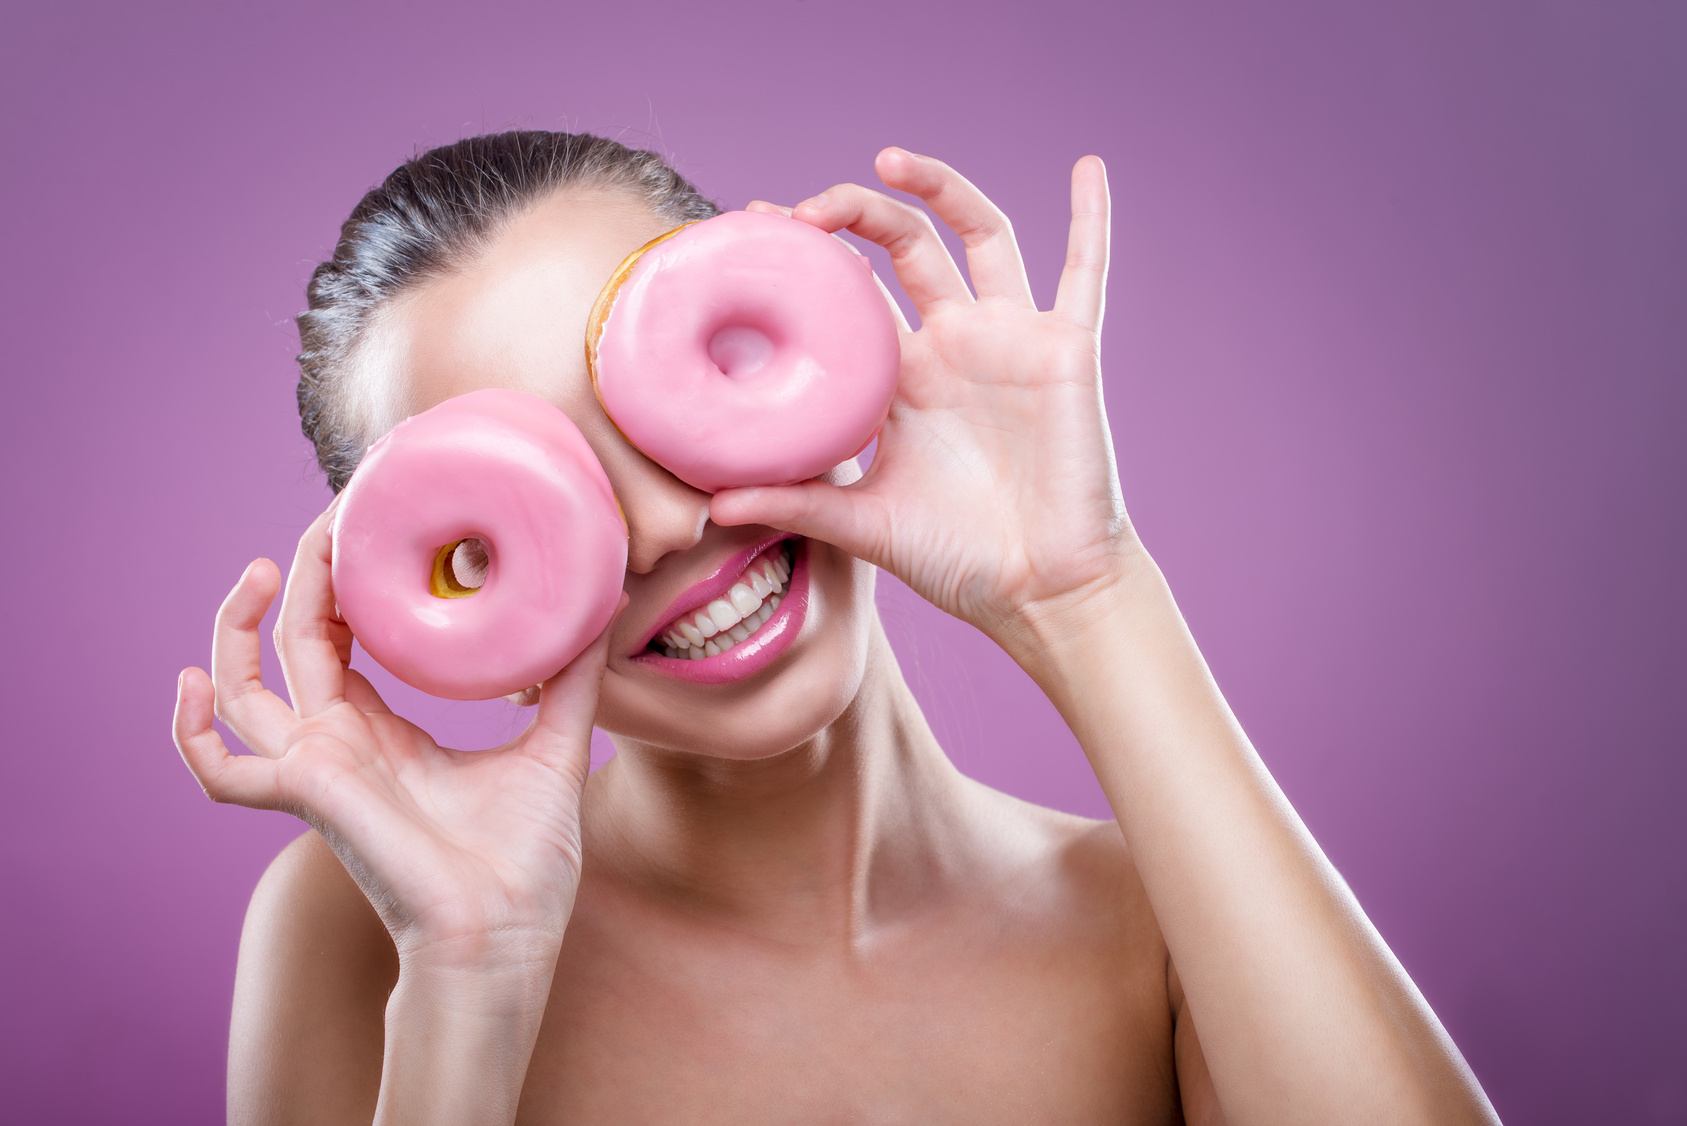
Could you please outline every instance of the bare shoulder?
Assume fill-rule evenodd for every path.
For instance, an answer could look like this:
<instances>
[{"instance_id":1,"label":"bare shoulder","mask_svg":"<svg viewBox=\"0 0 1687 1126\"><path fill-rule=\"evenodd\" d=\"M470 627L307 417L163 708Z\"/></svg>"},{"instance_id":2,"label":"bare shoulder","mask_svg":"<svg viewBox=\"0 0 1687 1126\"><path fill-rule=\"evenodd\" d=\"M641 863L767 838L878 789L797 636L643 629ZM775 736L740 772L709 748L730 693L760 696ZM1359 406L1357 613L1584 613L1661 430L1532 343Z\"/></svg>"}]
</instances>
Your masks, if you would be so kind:
<instances>
[{"instance_id":1,"label":"bare shoulder","mask_svg":"<svg viewBox=\"0 0 1687 1126\"><path fill-rule=\"evenodd\" d=\"M289 844L271 864L254 891L242 933L231 1023L229 1062L229 1122L244 1124L369 1122L379 1087L385 1002L397 978L397 955L378 916L322 838L310 831Z\"/></svg>"},{"instance_id":2,"label":"bare shoulder","mask_svg":"<svg viewBox=\"0 0 1687 1126\"><path fill-rule=\"evenodd\" d=\"M1122 831L1115 821L1094 821L1019 802L1019 814L1043 833L1048 885L1055 896L1051 915L1077 949L1104 952L1091 966L1114 976L1126 1011L1134 1018L1135 1043L1159 1047L1161 1064L1151 1073L1180 1105L1183 1122L1221 1125L1225 1120L1182 988Z\"/></svg>"},{"instance_id":3,"label":"bare shoulder","mask_svg":"<svg viewBox=\"0 0 1687 1126\"><path fill-rule=\"evenodd\" d=\"M1162 976L1165 968L1165 949L1159 928L1124 836L1116 822L1090 819L1039 806L977 784L990 824L989 831L1007 843L1012 864L1019 870L1017 899L1076 939L1100 942L1137 960L1146 958Z\"/></svg>"},{"instance_id":4,"label":"bare shoulder","mask_svg":"<svg viewBox=\"0 0 1687 1126\"><path fill-rule=\"evenodd\" d=\"M1083 1097L1084 1114L1067 1114L1069 1120L1158 1121L1173 1119L1178 1098L1173 1009L1168 992L1166 944L1126 841L1115 822L1087 819L1040 807L980 788L972 807L980 811L975 851L988 854L995 871L973 913L1001 956L975 970L976 988L997 998L997 1008L1013 1013L1014 1029L996 1029L999 1044L1019 1043L1069 1097ZM1031 1044L1058 1045L1052 1056L1037 1056Z\"/></svg>"}]
</instances>

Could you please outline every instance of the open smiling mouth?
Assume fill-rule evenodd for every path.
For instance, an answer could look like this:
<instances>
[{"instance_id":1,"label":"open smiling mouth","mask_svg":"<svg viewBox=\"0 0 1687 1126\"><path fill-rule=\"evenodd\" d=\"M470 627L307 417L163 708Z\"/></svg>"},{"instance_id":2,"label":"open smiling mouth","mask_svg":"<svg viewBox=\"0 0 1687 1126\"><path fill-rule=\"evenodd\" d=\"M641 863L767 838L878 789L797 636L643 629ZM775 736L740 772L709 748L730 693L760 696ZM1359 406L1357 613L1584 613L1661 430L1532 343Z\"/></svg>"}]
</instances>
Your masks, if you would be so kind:
<instances>
[{"instance_id":1,"label":"open smiling mouth","mask_svg":"<svg viewBox=\"0 0 1687 1126\"><path fill-rule=\"evenodd\" d=\"M663 627L650 641L645 653L677 660L699 661L725 654L740 645L763 642L768 625L788 596L797 560L798 540L785 538L755 557L726 592L704 605L685 612Z\"/></svg>"}]
</instances>

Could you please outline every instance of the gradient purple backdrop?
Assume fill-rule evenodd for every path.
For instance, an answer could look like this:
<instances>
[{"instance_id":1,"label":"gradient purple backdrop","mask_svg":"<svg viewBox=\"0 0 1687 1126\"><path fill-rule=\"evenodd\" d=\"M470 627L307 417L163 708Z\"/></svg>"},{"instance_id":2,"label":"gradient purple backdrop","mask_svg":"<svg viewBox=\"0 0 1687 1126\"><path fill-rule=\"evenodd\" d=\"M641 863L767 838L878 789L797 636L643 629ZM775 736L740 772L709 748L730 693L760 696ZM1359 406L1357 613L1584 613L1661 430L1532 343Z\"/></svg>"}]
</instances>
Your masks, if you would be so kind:
<instances>
[{"instance_id":1,"label":"gradient purple backdrop","mask_svg":"<svg viewBox=\"0 0 1687 1126\"><path fill-rule=\"evenodd\" d=\"M1109 160L1117 215L1106 355L1109 403L1129 506L1259 750L1513 1123L1687 1122L1687 763L1684 759L1687 348L1687 8L1665 3L1325 5L830 4L793 1L731 6L386 3L237 6L8 5L0 48L4 222L5 756L0 812L0 1121L207 1123L220 1119L227 1012L240 919L251 884L298 823L206 802L176 758L166 729L176 670L206 660L213 609L250 557L289 558L295 536L328 499L294 419L293 327L305 279L356 198L417 146L510 126L593 129L661 150L726 205L797 198L870 172L875 150L890 142L942 155L972 177L1016 219L1034 285L1047 301L1063 255L1067 169L1087 151ZM881 602L915 688L961 768L1012 793L1094 816L1106 808L1076 744L1022 674L983 640L886 580ZM513 708L436 704L404 695L437 734L486 743L510 729Z\"/></svg>"}]
</instances>

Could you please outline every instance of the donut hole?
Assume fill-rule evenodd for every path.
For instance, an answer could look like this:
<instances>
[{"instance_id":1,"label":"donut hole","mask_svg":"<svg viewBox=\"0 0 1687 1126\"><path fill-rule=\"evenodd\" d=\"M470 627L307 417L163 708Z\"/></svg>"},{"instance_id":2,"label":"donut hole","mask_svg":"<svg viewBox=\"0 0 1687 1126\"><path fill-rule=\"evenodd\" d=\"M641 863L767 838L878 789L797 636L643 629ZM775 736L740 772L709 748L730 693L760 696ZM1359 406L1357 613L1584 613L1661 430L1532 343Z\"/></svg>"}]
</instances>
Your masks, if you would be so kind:
<instances>
[{"instance_id":1,"label":"donut hole","mask_svg":"<svg viewBox=\"0 0 1687 1126\"><path fill-rule=\"evenodd\" d=\"M707 352L712 363L729 379L753 378L764 370L773 357L776 346L774 340L760 327L748 324L732 324L719 329L709 338Z\"/></svg>"},{"instance_id":2,"label":"donut hole","mask_svg":"<svg viewBox=\"0 0 1687 1126\"><path fill-rule=\"evenodd\" d=\"M443 545L435 554L429 590L434 596L444 598L459 598L473 596L484 586L489 570L490 559L485 543L475 536Z\"/></svg>"}]
</instances>

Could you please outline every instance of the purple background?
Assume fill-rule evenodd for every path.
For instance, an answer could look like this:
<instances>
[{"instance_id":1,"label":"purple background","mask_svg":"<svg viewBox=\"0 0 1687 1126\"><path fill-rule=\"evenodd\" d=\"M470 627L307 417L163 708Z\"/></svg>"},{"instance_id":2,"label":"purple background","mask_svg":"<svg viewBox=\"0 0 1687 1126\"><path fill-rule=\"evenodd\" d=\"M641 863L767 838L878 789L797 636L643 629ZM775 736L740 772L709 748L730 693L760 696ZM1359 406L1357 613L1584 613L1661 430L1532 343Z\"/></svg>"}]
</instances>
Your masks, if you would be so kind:
<instances>
[{"instance_id":1,"label":"purple background","mask_svg":"<svg viewBox=\"0 0 1687 1126\"><path fill-rule=\"evenodd\" d=\"M239 925L250 885L298 825L285 817L209 805L178 762L166 732L175 671L207 660L211 613L247 559L278 558L328 497L296 427L291 359L304 280L358 195L417 147L512 125L598 130L659 149L730 207L758 195L790 202L840 179L866 179L875 149L892 142L944 156L1012 214L1045 301L1062 259L1067 168L1086 151L1109 160L1118 217L1105 367L1127 500L1239 714L1288 793L1459 1042L1503 1115L1514 1123L1687 1122L1687 832L1683 832L1684 430L1687 413L1687 8L1677 4L1135 5L832 4L793 0L733 7L405 3L246 5L9 4L0 41L4 249L4 774L0 795L0 1120L203 1123L220 1118L227 1010ZM981 639L886 582L886 618L938 730L962 768L1010 792L1092 815L1105 807L1073 740L1019 672ZM444 737L486 743L514 722L509 707L448 705L403 701Z\"/></svg>"}]
</instances>

